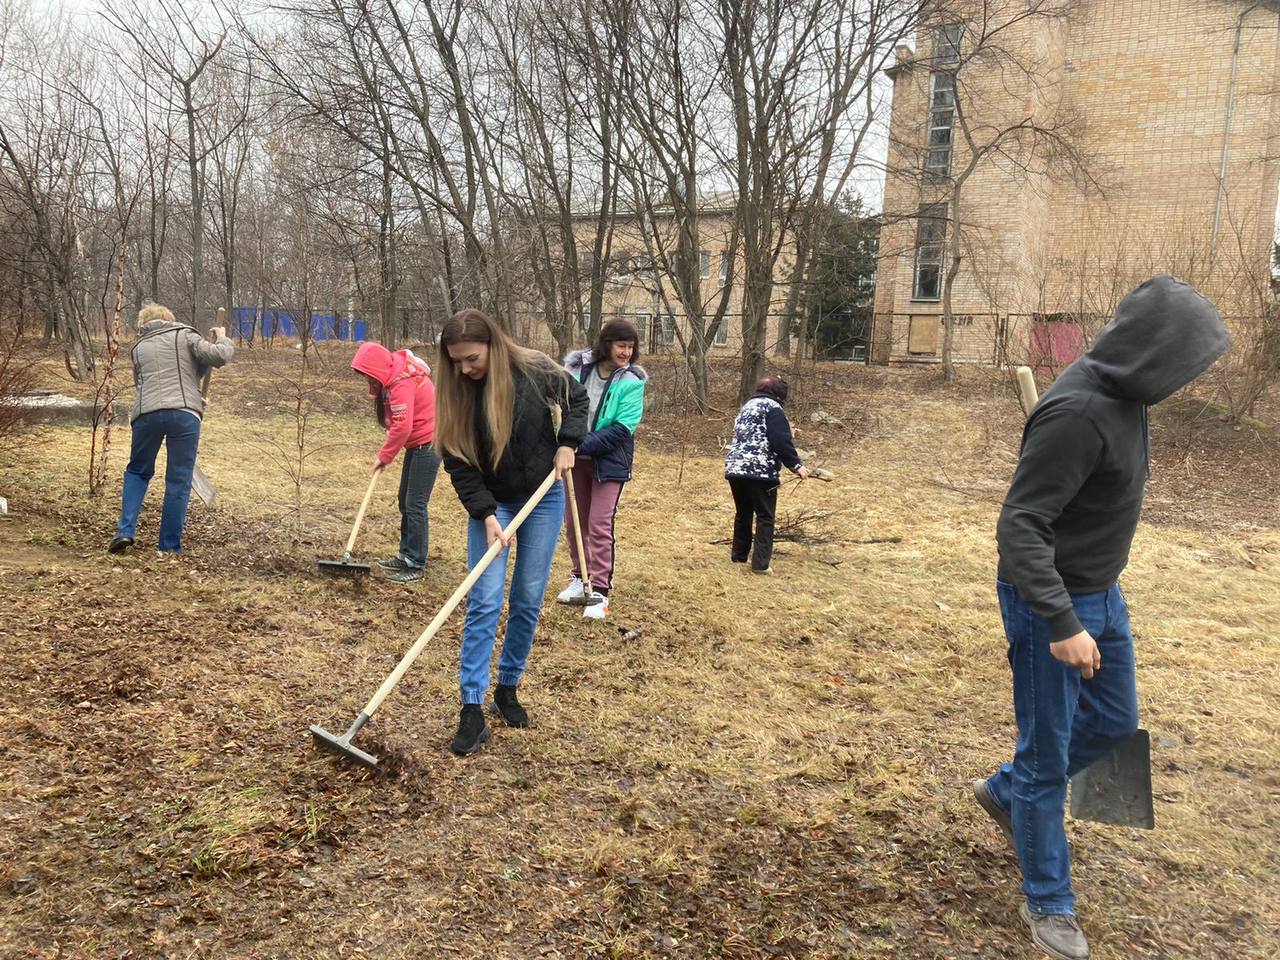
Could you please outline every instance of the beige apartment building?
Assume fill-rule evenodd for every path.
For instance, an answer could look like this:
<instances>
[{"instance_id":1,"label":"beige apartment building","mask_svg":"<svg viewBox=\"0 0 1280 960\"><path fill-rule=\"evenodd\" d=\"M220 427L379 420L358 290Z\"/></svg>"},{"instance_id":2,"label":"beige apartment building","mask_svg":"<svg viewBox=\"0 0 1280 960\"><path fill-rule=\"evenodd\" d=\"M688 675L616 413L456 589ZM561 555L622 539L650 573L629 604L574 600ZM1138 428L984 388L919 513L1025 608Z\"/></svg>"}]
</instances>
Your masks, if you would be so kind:
<instances>
[{"instance_id":1,"label":"beige apartment building","mask_svg":"<svg viewBox=\"0 0 1280 960\"><path fill-rule=\"evenodd\" d=\"M943 279L956 249L963 255L953 290L956 359L983 362L1071 357L1131 287L1157 272L1170 272L1198 285L1231 318L1257 317L1268 287L1280 167L1280 3L1243 0L1082 0L1071 19L1014 18L1024 3L951 4L951 15L920 30L914 50L900 46L892 76L892 112L872 350L875 361L936 360L941 342ZM952 204L959 181L959 217Z\"/></svg>"},{"instance_id":2,"label":"beige apartment building","mask_svg":"<svg viewBox=\"0 0 1280 960\"><path fill-rule=\"evenodd\" d=\"M602 313L605 318L626 317L640 330L646 352L678 350L681 339L689 336L690 327L663 260L676 249L676 225L673 216L656 211L656 226L648 244L639 219L619 212L614 228L609 276L605 284ZM698 217L700 298L705 316L713 316L728 285L728 303L721 323L709 348L712 356L736 356L742 351L742 265L730 272L729 247L734 212L732 196L711 193L700 207ZM777 263L766 340L771 353L777 341L779 323L786 305L790 285L780 278L787 277L794 261L782 255ZM593 214L580 220L579 249L587 248L595 227Z\"/></svg>"}]
</instances>

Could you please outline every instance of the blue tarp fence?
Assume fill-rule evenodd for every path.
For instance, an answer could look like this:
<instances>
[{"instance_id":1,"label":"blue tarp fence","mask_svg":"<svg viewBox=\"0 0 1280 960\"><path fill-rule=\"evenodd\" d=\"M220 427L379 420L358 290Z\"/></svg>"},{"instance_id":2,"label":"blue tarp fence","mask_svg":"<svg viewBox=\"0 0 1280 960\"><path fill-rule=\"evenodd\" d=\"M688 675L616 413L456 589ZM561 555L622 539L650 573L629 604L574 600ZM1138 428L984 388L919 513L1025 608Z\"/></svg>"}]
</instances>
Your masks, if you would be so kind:
<instances>
[{"instance_id":1,"label":"blue tarp fence","mask_svg":"<svg viewBox=\"0 0 1280 960\"><path fill-rule=\"evenodd\" d=\"M259 308L253 306L233 307L229 335L251 342L257 339L291 338L300 339L299 326L303 321L301 313L279 308L262 308L259 320ZM367 321L335 313L324 313L312 310L310 325L310 339L317 341L325 340L362 341L367 340Z\"/></svg>"}]
</instances>

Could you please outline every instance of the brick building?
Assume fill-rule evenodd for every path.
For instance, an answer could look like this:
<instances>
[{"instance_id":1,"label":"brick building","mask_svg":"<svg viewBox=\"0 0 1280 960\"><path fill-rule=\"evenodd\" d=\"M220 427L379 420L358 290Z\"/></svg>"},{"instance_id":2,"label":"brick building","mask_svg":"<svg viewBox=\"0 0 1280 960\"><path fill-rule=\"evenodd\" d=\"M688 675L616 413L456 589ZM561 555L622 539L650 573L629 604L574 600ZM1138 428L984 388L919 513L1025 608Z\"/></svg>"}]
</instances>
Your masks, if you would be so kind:
<instances>
[{"instance_id":1,"label":"brick building","mask_svg":"<svg viewBox=\"0 0 1280 960\"><path fill-rule=\"evenodd\" d=\"M953 13L920 30L915 50L900 46L892 76L893 99L872 349L873 360L934 360L940 349L943 280L954 249L963 253L952 296L956 359L988 362L1069 357L1130 288L1151 274L1168 271L1198 285L1231 317L1257 316L1268 286L1280 167L1280 3L1242 0L1082 0L1068 19L1022 15L1032 4L1007 0L1002 4L950 4Z\"/></svg>"}]
</instances>

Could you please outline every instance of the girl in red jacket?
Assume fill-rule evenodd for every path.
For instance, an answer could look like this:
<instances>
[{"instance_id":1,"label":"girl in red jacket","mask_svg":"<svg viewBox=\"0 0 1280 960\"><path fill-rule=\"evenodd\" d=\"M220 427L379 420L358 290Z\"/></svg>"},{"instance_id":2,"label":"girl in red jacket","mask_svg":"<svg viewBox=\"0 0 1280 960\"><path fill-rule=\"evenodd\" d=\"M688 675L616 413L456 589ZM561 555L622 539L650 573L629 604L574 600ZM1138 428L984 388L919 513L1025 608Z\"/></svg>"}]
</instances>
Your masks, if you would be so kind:
<instances>
[{"instance_id":1,"label":"girl in red jacket","mask_svg":"<svg viewBox=\"0 0 1280 960\"><path fill-rule=\"evenodd\" d=\"M359 347L351 363L352 368L367 377L378 421L387 431L386 441L376 455L374 469L381 470L391 463L402 448L405 452L398 497L401 516L401 538L398 554L378 561L378 565L393 572L389 580L408 583L422 579L426 564L429 536L428 505L440 462L432 445L435 429L435 395L428 365L407 350L392 352L376 342L366 342Z\"/></svg>"}]
</instances>

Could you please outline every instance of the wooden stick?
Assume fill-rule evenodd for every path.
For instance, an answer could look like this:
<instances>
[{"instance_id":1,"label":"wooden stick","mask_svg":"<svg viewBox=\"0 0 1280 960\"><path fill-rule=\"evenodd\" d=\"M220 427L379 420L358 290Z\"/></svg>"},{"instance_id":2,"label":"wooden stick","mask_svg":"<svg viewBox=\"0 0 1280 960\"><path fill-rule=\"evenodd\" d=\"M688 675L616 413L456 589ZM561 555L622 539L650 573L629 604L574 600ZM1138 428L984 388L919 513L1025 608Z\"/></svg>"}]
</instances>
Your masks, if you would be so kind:
<instances>
[{"instance_id":1,"label":"wooden stick","mask_svg":"<svg viewBox=\"0 0 1280 960\"><path fill-rule=\"evenodd\" d=\"M344 563L349 560L357 535L369 504L378 478L386 467L380 467L374 470L370 480L365 494L360 506L350 535L346 544L343 556Z\"/></svg>"},{"instance_id":2,"label":"wooden stick","mask_svg":"<svg viewBox=\"0 0 1280 960\"><path fill-rule=\"evenodd\" d=\"M365 707L363 713L370 718L412 665L427 643L431 640L478 579L504 548L501 540L495 539L481 559L412 646ZM502 533L509 539L543 498L556 480L557 475L554 468Z\"/></svg>"},{"instance_id":3,"label":"wooden stick","mask_svg":"<svg viewBox=\"0 0 1280 960\"><path fill-rule=\"evenodd\" d=\"M589 574L587 556L581 530L571 470L566 476L567 491L571 507L573 526L578 549L584 584L584 594L589 599L592 594L592 586L591 579Z\"/></svg>"},{"instance_id":4,"label":"wooden stick","mask_svg":"<svg viewBox=\"0 0 1280 960\"><path fill-rule=\"evenodd\" d=\"M1019 366L1016 370L1016 380L1019 393L1025 415L1029 417L1039 398L1036 383L1031 369L1027 366Z\"/></svg>"}]
</instances>

